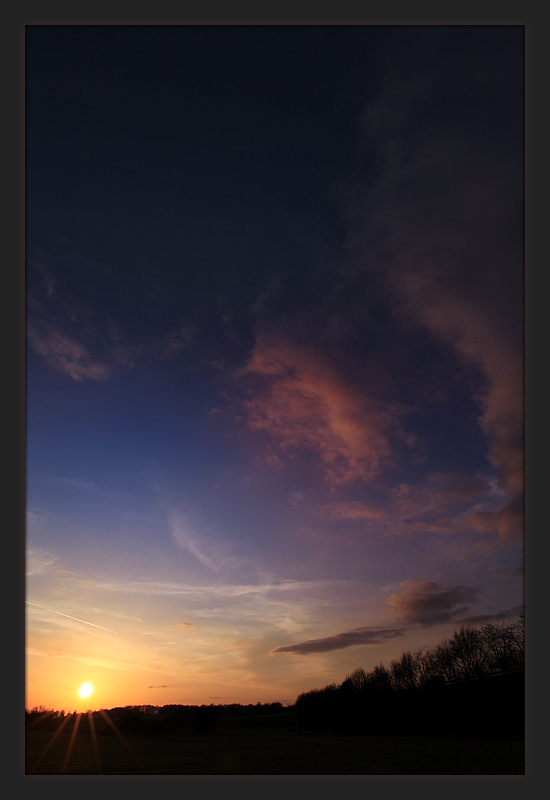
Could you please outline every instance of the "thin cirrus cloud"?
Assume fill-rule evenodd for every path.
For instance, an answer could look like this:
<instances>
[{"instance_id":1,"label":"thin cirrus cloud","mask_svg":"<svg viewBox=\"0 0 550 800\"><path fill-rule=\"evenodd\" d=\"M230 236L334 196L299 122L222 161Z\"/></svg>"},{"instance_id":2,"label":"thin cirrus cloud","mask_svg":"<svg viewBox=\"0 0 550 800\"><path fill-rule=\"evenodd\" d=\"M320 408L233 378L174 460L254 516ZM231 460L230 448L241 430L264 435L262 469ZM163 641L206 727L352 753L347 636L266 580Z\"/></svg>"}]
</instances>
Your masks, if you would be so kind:
<instances>
[{"instance_id":1,"label":"thin cirrus cloud","mask_svg":"<svg viewBox=\"0 0 550 800\"><path fill-rule=\"evenodd\" d=\"M245 564L244 559L238 557L231 554L229 546L223 543L214 541L204 535L199 538L190 521L181 513L171 510L168 514L169 527L174 541L182 550L186 551L196 558L203 566L214 573L231 571L240 567Z\"/></svg>"},{"instance_id":2,"label":"thin cirrus cloud","mask_svg":"<svg viewBox=\"0 0 550 800\"><path fill-rule=\"evenodd\" d=\"M231 624L235 624L235 619L247 619L255 624L259 623L264 630L268 626L297 633L309 626L316 613L322 612L325 616L337 613L337 607L357 607L357 593L365 594L366 586L357 582L327 579L316 581L277 580L272 579L259 583L242 583L198 584L194 582L180 583L142 581L126 582L100 581L88 581L86 585L90 591L99 591L103 597L107 593L122 595L135 594L143 597L148 595L155 604L155 598L182 599L189 614L193 615L196 624L201 620L226 618L228 614L233 615Z\"/></svg>"},{"instance_id":3,"label":"thin cirrus cloud","mask_svg":"<svg viewBox=\"0 0 550 800\"><path fill-rule=\"evenodd\" d=\"M251 429L268 432L279 442L281 453L303 449L315 452L323 465L327 481L333 484L341 484L357 479L368 481L377 475L383 464L392 459L391 436L399 426L398 411L394 406L377 404L368 394L351 386L322 353L312 346L298 345L279 332L274 331L269 334L260 331L247 364L236 373L236 378L245 384L244 408L248 425Z\"/></svg>"},{"instance_id":4,"label":"thin cirrus cloud","mask_svg":"<svg viewBox=\"0 0 550 800\"><path fill-rule=\"evenodd\" d=\"M28 547L26 554L26 575L30 576L42 574L47 571L48 568L57 561L59 557L43 550L31 547Z\"/></svg>"}]
</instances>

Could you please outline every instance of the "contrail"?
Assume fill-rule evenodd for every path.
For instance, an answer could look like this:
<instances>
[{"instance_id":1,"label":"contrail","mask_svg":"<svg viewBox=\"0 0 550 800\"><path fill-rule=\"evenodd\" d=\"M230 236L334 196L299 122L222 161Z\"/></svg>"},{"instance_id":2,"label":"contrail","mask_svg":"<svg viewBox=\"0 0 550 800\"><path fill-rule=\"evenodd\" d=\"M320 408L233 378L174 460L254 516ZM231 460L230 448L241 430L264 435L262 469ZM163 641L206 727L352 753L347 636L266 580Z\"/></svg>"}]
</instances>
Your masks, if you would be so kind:
<instances>
[{"instance_id":1,"label":"contrail","mask_svg":"<svg viewBox=\"0 0 550 800\"><path fill-rule=\"evenodd\" d=\"M48 611L51 613L55 613L57 614L88 625L119 635L119 633L110 629L85 621L75 617L58 612L54 610L48 609L35 603L29 602L31 601L26 601L26 603Z\"/></svg>"}]
</instances>

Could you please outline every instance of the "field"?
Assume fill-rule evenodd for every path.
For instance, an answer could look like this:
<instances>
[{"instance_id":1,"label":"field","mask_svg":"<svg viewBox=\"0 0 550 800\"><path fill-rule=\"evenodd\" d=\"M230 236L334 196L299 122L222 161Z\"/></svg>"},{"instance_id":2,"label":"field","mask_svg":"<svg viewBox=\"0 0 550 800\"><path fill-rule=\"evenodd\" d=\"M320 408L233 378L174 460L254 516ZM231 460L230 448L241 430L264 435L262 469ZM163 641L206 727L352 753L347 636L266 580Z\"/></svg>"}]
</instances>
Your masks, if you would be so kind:
<instances>
[{"instance_id":1,"label":"field","mask_svg":"<svg viewBox=\"0 0 550 800\"><path fill-rule=\"evenodd\" d=\"M458 739L454 738L349 736L302 732L280 728L238 727L208 734L189 733L115 736L92 736L84 729L73 737L70 730L56 735L42 731L26 731L26 774L135 775L523 775L525 771L524 742L519 740Z\"/></svg>"}]
</instances>

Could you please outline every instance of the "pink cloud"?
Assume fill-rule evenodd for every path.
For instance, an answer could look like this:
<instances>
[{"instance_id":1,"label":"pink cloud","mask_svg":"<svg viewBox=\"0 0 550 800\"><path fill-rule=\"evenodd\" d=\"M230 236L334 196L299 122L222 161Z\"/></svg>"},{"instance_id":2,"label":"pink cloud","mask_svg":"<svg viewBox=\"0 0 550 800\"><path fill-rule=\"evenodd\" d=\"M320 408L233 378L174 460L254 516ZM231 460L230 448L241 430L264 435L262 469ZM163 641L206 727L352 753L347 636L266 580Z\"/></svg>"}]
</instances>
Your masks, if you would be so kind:
<instances>
[{"instance_id":1,"label":"pink cloud","mask_svg":"<svg viewBox=\"0 0 550 800\"><path fill-rule=\"evenodd\" d=\"M445 535L471 532L489 534L498 531L494 519L511 520L511 512L502 507L508 496L505 492L496 489L483 477L470 477L449 473L431 473L421 484L413 485L403 483L389 490L375 503L356 501L346 501L325 505L321 513L333 520L344 520L375 526L377 530L398 535L405 535L413 533L425 533ZM518 515L514 520L517 524L521 521Z\"/></svg>"},{"instance_id":2,"label":"pink cloud","mask_svg":"<svg viewBox=\"0 0 550 800\"><path fill-rule=\"evenodd\" d=\"M356 479L371 480L385 463L391 461L391 437L399 428L397 408L376 403L366 392L362 392L351 386L338 371L316 348L293 345L284 335L262 333L257 338L255 346L247 365L236 375L240 380L247 379L247 395L244 403L248 424L253 429L266 431L277 439L282 452L302 448L317 453L330 483L337 484Z\"/></svg>"},{"instance_id":3,"label":"pink cloud","mask_svg":"<svg viewBox=\"0 0 550 800\"><path fill-rule=\"evenodd\" d=\"M475 298L449 297L450 288L444 284L430 293L409 292L408 311L444 340L450 343L463 360L480 370L485 379L485 388L477 395L481 408L479 423L489 442L489 458L494 467L502 487L512 492L522 492L524 463L523 438L524 405L523 400L523 361L522 352L507 341L508 337L491 317L487 304Z\"/></svg>"},{"instance_id":4,"label":"pink cloud","mask_svg":"<svg viewBox=\"0 0 550 800\"><path fill-rule=\"evenodd\" d=\"M479 423L487 442L487 455L503 490L516 497L523 492L524 468L523 337L524 181L521 137L515 138L513 125L502 129L497 145L490 126L465 128L453 114L430 118L424 130L417 125L425 100L443 91L454 68L446 50L445 37L432 41L441 71L437 73L421 58L412 58L404 33L402 60L388 64L379 97L364 111L363 122L369 145L377 150L380 164L379 180L355 194L348 248L355 260L359 279L366 263L378 264L379 273L395 298L394 313L407 323L423 327L442 343L451 346L471 380L471 392L480 406ZM503 535L519 522L519 514L501 513L496 528ZM461 76L461 83L476 90L477 75L492 67L481 53L482 69ZM509 106L500 98L509 112L521 127L521 106Z\"/></svg>"},{"instance_id":5,"label":"pink cloud","mask_svg":"<svg viewBox=\"0 0 550 800\"><path fill-rule=\"evenodd\" d=\"M524 519L523 498L521 495L517 495L503 508L495 512L483 511L474 512L468 516L468 523L473 529L483 533L490 533L496 531L503 540L513 542L522 541L524 530Z\"/></svg>"},{"instance_id":6,"label":"pink cloud","mask_svg":"<svg viewBox=\"0 0 550 800\"><path fill-rule=\"evenodd\" d=\"M334 519L358 520L362 520L370 522L383 522L387 521L389 517L388 513L385 509L357 501L342 502L329 506L325 507L324 512Z\"/></svg>"}]
</instances>

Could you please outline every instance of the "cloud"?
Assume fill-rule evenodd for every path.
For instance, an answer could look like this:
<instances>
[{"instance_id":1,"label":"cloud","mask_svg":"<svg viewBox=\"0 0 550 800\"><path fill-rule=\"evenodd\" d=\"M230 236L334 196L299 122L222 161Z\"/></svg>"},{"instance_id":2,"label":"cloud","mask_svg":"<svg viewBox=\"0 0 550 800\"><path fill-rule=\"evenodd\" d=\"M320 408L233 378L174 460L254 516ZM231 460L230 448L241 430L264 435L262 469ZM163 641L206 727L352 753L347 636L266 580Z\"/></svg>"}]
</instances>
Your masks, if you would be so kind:
<instances>
[{"instance_id":1,"label":"cloud","mask_svg":"<svg viewBox=\"0 0 550 800\"><path fill-rule=\"evenodd\" d=\"M41 606L26 599L26 603L31 606L39 608L42 610L52 614L55 614L59 616L96 628L112 633L118 634L119 633L104 627L61 612L56 611L52 609L48 609L43 606Z\"/></svg>"},{"instance_id":2,"label":"cloud","mask_svg":"<svg viewBox=\"0 0 550 800\"><path fill-rule=\"evenodd\" d=\"M513 570L513 571L491 567L488 568L488 572L491 576L499 579L510 580L516 579L517 577L524 578L524 570L523 566L520 567Z\"/></svg>"},{"instance_id":3,"label":"cloud","mask_svg":"<svg viewBox=\"0 0 550 800\"><path fill-rule=\"evenodd\" d=\"M521 529L522 516L518 513L513 519L507 501L510 494L501 489L492 481L482 476L439 472L427 474L424 479L416 484L402 483L381 491L375 502L368 502L351 500L323 505L320 516L327 516L333 520L343 520L361 527L391 534L402 535L417 533L435 533L443 535L471 533L488 535L497 531L497 520L508 521L511 526L513 522Z\"/></svg>"},{"instance_id":4,"label":"cloud","mask_svg":"<svg viewBox=\"0 0 550 800\"><path fill-rule=\"evenodd\" d=\"M186 348L196 335L196 328L183 324L181 324L178 328L165 334L152 349L155 350L157 346L159 351L165 358L172 359L178 356L183 349Z\"/></svg>"},{"instance_id":5,"label":"cloud","mask_svg":"<svg viewBox=\"0 0 550 800\"><path fill-rule=\"evenodd\" d=\"M482 622L484 618L470 617L458 618L468 610L468 606L463 604L475 601L478 593L474 588L461 586L444 589L434 582L426 580L421 581L407 580L400 584L402 591L391 595L388 601L389 610L404 624L398 627L378 627L366 626L330 636L276 648L270 653L280 653L285 652L302 655L313 653L327 652L356 645L377 645L403 634L412 627L428 627L438 624L455 620L465 623L469 620ZM501 618L498 613L489 618Z\"/></svg>"},{"instance_id":6,"label":"cloud","mask_svg":"<svg viewBox=\"0 0 550 800\"><path fill-rule=\"evenodd\" d=\"M482 625L486 623L499 621L517 616L522 612L524 607L521 605L517 605L512 608L496 612L490 614L470 616L457 619L456 622L466 625Z\"/></svg>"},{"instance_id":7,"label":"cloud","mask_svg":"<svg viewBox=\"0 0 550 800\"><path fill-rule=\"evenodd\" d=\"M288 499L293 508L297 508L304 499L304 494L300 491L294 491L288 494Z\"/></svg>"},{"instance_id":8,"label":"cloud","mask_svg":"<svg viewBox=\"0 0 550 800\"><path fill-rule=\"evenodd\" d=\"M106 380L122 369L132 369L139 361L174 361L196 336L196 328L180 320L163 333L145 336L141 334L130 336L119 320L103 314L101 309L88 302L84 302L81 295L77 295L60 281L54 284L42 262L47 258L43 253L28 260L29 279L27 327L27 340L30 347L45 359L50 366L77 381L88 380Z\"/></svg>"},{"instance_id":9,"label":"cloud","mask_svg":"<svg viewBox=\"0 0 550 800\"><path fill-rule=\"evenodd\" d=\"M473 529L483 533L496 531L503 540L514 542L521 541L524 533L524 508L523 495L518 494L503 508L495 512L491 511L478 511L474 512L468 516L468 522Z\"/></svg>"},{"instance_id":10,"label":"cloud","mask_svg":"<svg viewBox=\"0 0 550 800\"><path fill-rule=\"evenodd\" d=\"M378 507L359 501L351 501L347 502L341 502L325 506L323 512L328 514L332 519L359 520L370 522L384 522L388 521L389 515L385 509Z\"/></svg>"},{"instance_id":11,"label":"cloud","mask_svg":"<svg viewBox=\"0 0 550 800\"><path fill-rule=\"evenodd\" d=\"M390 438L398 427L398 410L396 406L377 402L364 391L354 387L318 348L310 344L297 344L279 330L264 330L257 335L255 345L247 364L236 373L236 378L245 384L245 397L243 403L249 428L267 432L278 440L282 452L304 449L317 454L324 468L327 480L334 485L356 479L370 480L378 473L384 463L391 459Z\"/></svg>"},{"instance_id":12,"label":"cloud","mask_svg":"<svg viewBox=\"0 0 550 800\"><path fill-rule=\"evenodd\" d=\"M450 621L467 611L469 607L462 604L472 602L477 599L478 591L471 587L459 586L448 589L444 589L436 583L428 580L419 581L410 579L399 583L403 591L391 595L388 601L388 606L391 612L399 619L409 624L428 626Z\"/></svg>"},{"instance_id":13,"label":"cloud","mask_svg":"<svg viewBox=\"0 0 550 800\"><path fill-rule=\"evenodd\" d=\"M234 570L244 565L244 559L231 555L229 545L214 541L205 536L198 537L189 519L177 511L170 511L168 515L169 525L173 539L178 546L192 555L204 566L209 570L215 573L222 571Z\"/></svg>"},{"instance_id":14,"label":"cloud","mask_svg":"<svg viewBox=\"0 0 550 800\"><path fill-rule=\"evenodd\" d=\"M279 647L271 651L272 654L286 652L301 655L306 655L314 653L328 652L356 645L377 645L403 634L405 629L401 628L383 628L362 627L319 639L310 640L293 645Z\"/></svg>"},{"instance_id":15,"label":"cloud","mask_svg":"<svg viewBox=\"0 0 550 800\"><path fill-rule=\"evenodd\" d=\"M45 572L47 568L57 561L59 557L40 549L29 547L26 553L26 575L29 576L41 574Z\"/></svg>"},{"instance_id":16,"label":"cloud","mask_svg":"<svg viewBox=\"0 0 550 800\"><path fill-rule=\"evenodd\" d=\"M368 187L359 189L354 200L348 250L356 262L357 280L361 279L367 264L376 268L394 298L393 310L402 320L430 332L435 340L450 346L469 374L470 391L480 407L479 423L488 443L488 456L502 488L514 495L523 489L523 310L524 212L523 103L521 81L523 62L522 39L513 31L489 32L483 47L467 49L466 34L432 29L425 32L426 53L413 52L407 31L400 32L401 50L388 53L388 65L378 98L364 112L365 139L379 160L378 178ZM481 76L494 75L497 68L502 74L489 91ZM503 45L508 48L506 61L502 60ZM503 90L515 83L515 92ZM491 117L485 111L491 101ZM459 78L457 65L463 64Z\"/></svg>"},{"instance_id":17,"label":"cloud","mask_svg":"<svg viewBox=\"0 0 550 800\"><path fill-rule=\"evenodd\" d=\"M60 329L47 324L40 332L35 326L29 326L27 333L28 342L35 351L44 357L50 366L66 374L78 382L86 378L96 380L106 380L112 374L112 369L106 364L93 359L86 347L74 338L67 336Z\"/></svg>"}]
</instances>

